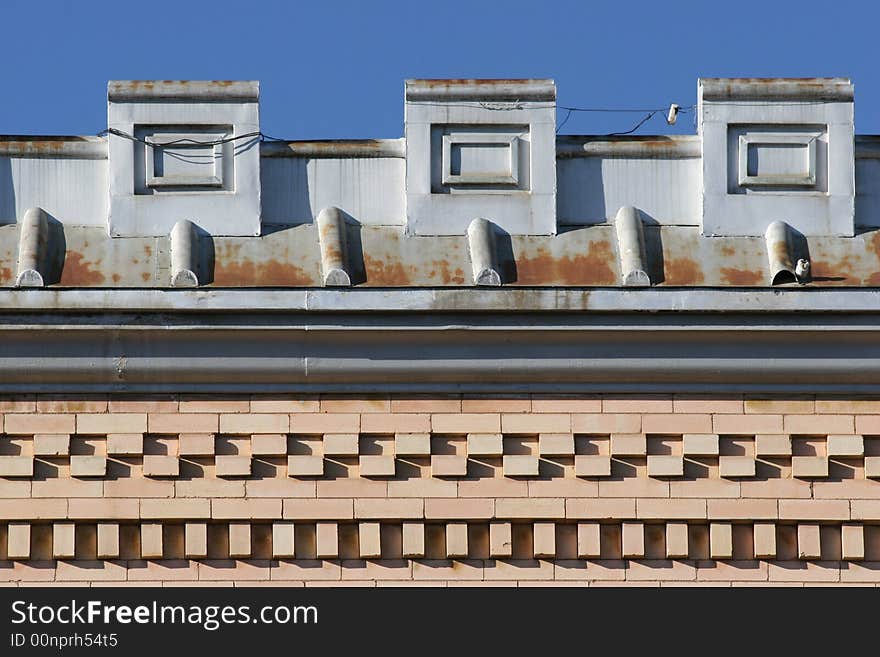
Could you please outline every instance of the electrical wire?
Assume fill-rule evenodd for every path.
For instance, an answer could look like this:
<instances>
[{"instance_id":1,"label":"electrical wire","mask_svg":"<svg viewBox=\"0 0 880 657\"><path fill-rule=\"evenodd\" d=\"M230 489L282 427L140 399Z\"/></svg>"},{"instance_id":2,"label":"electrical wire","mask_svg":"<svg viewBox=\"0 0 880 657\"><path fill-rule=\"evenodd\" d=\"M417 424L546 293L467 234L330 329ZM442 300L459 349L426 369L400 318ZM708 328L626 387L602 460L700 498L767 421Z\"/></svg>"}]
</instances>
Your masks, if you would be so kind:
<instances>
[{"instance_id":1,"label":"electrical wire","mask_svg":"<svg viewBox=\"0 0 880 657\"><path fill-rule=\"evenodd\" d=\"M156 146L165 147L183 144L187 145L206 146L220 145L246 139L252 139L256 138L260 141L286 141L286 140L273 137L259 131L210 140L200 140L187 137L177 139L157 144L115 128L108 128L99 132L97 136L104 136L109 134L131 140L149 146Z\"/></svg>"}]
</instances>

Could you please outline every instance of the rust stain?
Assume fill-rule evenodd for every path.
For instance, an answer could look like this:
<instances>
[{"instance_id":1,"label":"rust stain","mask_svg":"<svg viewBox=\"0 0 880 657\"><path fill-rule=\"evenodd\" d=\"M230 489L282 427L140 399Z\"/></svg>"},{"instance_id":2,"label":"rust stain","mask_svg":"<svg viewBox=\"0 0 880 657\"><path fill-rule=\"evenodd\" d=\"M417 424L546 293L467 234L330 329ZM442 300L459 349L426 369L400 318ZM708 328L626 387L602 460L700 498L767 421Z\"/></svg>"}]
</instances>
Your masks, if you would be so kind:
<instances>
[{"instance_id":1,"label":"rust stain","mask_svg":"<svg viewBox=\"0 0 880 657\"><path fill-rule=\"evenodd\" d=\"M143 281L146 282L150 281L151 276L149 272L142 272L141 276Z\"/></svg>"},{"instance_id":2,"label":"rust stain","mask_svg":"<svg viewBox=\"0 0 880 657\"><path fill-rule=\"evenodd\" d=\"M820 279L824 278L837 280L823 281L819 281L825 283L835 283L839 284L853 278L852 265L847 257L836 263L820 260L811 260L810 265L810 272L813 279Z\"/></svg>"},{"instance_id":3,"label":"rust stain","mask_svg":"<svg viewBox=\"0 0 880 657\"><path fill-rule=\"evenodd\" d=\"M435 260L430 264L434 267L429 274L429 278L436 278L439 269L440 278L443 284L448 285L454 284L457 285L463 285L465 282L464 273L461 268L456 268L452 270L451 266L447 260Z\"/></svg>"},{"instance_id":4,"label":"rust stain","mask_svg":"<svg viewBox=\"0 0 880 657\"><path fill-rule=\"evenodd\" d=\"M664 277L666 285L696 285L704 282L704 276L697 261L687 258L682 258L674 260L665 260L665 266Z\"/></svg>"},{"instance_id":5,"label":"rust stain","mask_svg":"<svg viewBox=\"0 0 880 657\"><path fill-rule=\"evenodd\" d=\"M401 262L397 261L388 261L372 257L364 253L364 263L367 285L392 287L397 286L405 286L410 284L410 275L414 272L415 268L411 266L405 268Z\"/></svg>"},{"instance_id":6,"label":"rust stain","mask_svg":"<svg viewBox=\"0 0 880 657\"><path fill-rule=\"evenodd\" d=\"M245 258L237 261L219 260L215 263L214 284L220 286L310 286L315 284L311 276L301 268L289 262L283 262L273 259L256 263L252 259Z\"/></svg>"},{"instance_id":7,"label":"rust stain","mask_svg":"<svg viewBox=\"0 0 880 657\"><path fill-rule=\"evenodd\" d=\"M0 270L0 281L5 282L11 281L13 277L12 269L8 267L2 267Z\"/></svg>"},{"instance_id":8,"label":"rust stain","mask_svg":"<svg viewBox=\"0 0 880 657\"><path fill-rule=\"evenodd\" d=\"M519 84L531 81L527 79L422 79L415 82L416 86L428 88L441 88L453 86L468 86L473 85L490 86L494 86L514 84Z\"/></svg>"},{"instance_id":9,"label":"rust stain","mask_svg":"<svg viewBox=\"0 0 880 657\"><path fill-rule=\"evenodd\" d=\"M733 246L725 245L721 247L720 251L722 255L729 257L736 255L736 250Z\"/></svg>"},{"instance_id":10,"label":"rust stain","mask_svg":"<svg viewBox=\"0 0 880 657\"><path fill-rule=\"evenodd\" d=\"M111 278L114 283L118 283L121 279L121 277L118 273L114 273Z\"/></svg>"},{"instance_id":11,"label":"rust stain","mask_svg":"<svg viewBox=\"0 0 880 657\"><path fill-rule=\"evenodd\" d=\"M764 277L762 273L753 271L733 268L720 268L721 280L728 284L735 286L753 286L761 284Z\"/></svg>"},{"instance_id":12,"label":"rust stain","mask_svg":"<svg viewBox=\"0 0 880 657\"><path fill-rule=\"evenodd\" d=\"M100 261L93 262L84 260L84 255L76 251L67 250L59 283L65 286L79 286L98 285L104 282L105 278L102 272L92 268L92 266L98 267Z\"/></svg>"},{"instance_id":13,"label":"rust stain","mask_svg":"<svg viewBox=\"0 0 880 657\"><path fill-rule=\"evenodd\" d=\"M148 257L152 256L152 246L150 245L145 245L144 248L145 255Z\"/></svg>"},{"instance_id":14,"label":"rust stain","mask_svg":"<svg viewBox=\"0 0 880 657\"><path fill-rule=\"evenodd\" d=\"M609 241L602 240L590 243L586 254L568 255L557 258L543 248L539 248L533 257L522 257L516 261L517 283L521 285L613 285L618 281L611 265L615 257Z\"/></svg>"}]
</instances>

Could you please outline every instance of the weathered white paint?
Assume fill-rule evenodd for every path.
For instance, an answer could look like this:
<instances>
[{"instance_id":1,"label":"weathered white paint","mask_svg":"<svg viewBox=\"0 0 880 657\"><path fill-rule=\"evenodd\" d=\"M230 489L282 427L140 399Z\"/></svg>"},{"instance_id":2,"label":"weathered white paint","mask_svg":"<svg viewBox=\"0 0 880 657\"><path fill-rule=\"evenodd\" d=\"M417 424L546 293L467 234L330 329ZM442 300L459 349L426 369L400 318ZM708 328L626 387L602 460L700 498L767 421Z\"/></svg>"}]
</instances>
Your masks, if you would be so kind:
<instances>
[{"instance_id":1,"label":"weathered white paint","mask_svg":"<svg viewBox=\"0 0 880 657\"><path fill-rule=\"evenodd\" d=\"M213 235L260 235L260 167L259 138L255 136L214 146L203 146L191 143L259 133L258 83L227 84L203 82L188 83L168 82L141 83L114 81L108 87L108 127L152 143L189 138L189 143L175 145L173 153L113 133L109 134L110 193L109 230L112 236L166 236L179 219L191 220ZM158 154L161 162L174 163L167 177L157 161Z\"/></svg>"},{"instance_id":2,"label":"weathered white paint","mask_svg":"<svg viewBox=\"0 0 880 657\"><path fill-rule=\"evenodd\" d=\"M854 229L854 135L852 87L848 80L832 79L818 85L813 80L700 80L698 87L698 127L703 143L702 170L702 230L704 235L761 235L770 219L784 221L805 235L831 235L852 236ZM792 157L792 146L799 151Z\"/></svg>"},{"instance_id":3,"label":"weathered white paint","mask_svg":"<svg viewBox=\"0 0 880 657\"><path fill-rule=\"evenodd\" d=\"M547 235L556 233L555 84L550 80L496 81L470 80L446 81L409 80L406 84L405 120L407 232L414 235L447 235L464 233L474 217L485 217L511 235Z\"/></svg>"}]
</instances>

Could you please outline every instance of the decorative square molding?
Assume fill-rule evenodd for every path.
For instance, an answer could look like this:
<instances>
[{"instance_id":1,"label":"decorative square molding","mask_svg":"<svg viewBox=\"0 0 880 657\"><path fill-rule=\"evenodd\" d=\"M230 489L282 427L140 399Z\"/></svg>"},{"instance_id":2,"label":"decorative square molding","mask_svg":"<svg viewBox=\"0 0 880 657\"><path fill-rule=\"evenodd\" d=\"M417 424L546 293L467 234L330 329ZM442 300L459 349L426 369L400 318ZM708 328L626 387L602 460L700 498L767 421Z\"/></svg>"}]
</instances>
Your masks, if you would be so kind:
<instances>
[{"instance_id":1,"label":"decorative square molding","mask_svg":"<svg viewBox=\"0 0 880 657\"><path fill-rule=\"evenodd\" d=\"M519 135L484 133L457 133L442 135L442 184L447 185L465 184L470 185L519 185ZM500 158L501 166L497 168L492 168Z\"/></svg>"},{"instance_id":2,"label":"decorative square molding","mask_svg":"<svg viewBox=\"0 0 880 657\"><path fill-rule=\"evenodd\" d=\"M223 144L206 145L201 142L215 142L227 136L223 133L206 134L190 133L167 133L154 135L146 140L145 157L146 186L150 188L173 187L196 187L223 188Z\"/></svg>"},{"instance_id":3,"label":"decorative square molding","mask_svg":"<svg viewBox=\"0 0 880 657\"><path fill-rule=\"evenodd\" d=\"M111 236L167 236L177 221L186 219L213 235L246 236L260 235L260 207L259 88L257 82L189 82L159 81L151 82L111 81L108 86L108 147L110 194L109 229Z\"/></svg>"},{"instance_id":4,"label":"decorative square molding","mask_svg":"<svg viewBox=\"0 0 880 657\"><path fill-rule=\"evenodd\" d=\"M816 135L765 132L740 134L738 148L738 185L743 186L786 186L815 188L817 182L816 173ZM801 160L802 167L798 169L797 160ZM779 154L775 159L772 154Z\"/></svg>"},{"instance_id":5,"label":"decorative square molding","mask_svg":"<svg viewBox=\"0 0 880 657\"><path fill-rule=\"evenodd\" d=\"M479 217L489 220L511 235L548 235L556 233L556 187L555 84L550 80L409 80L406 84L406 175L407 233L415 235L464 235L472 220Z\"/></svg>"},{"instance_id":6,"label":"decorative square molding","mask_svg":"<svg viewBox=\"0 0 880 657\"><path fill-rule=\"evenodd\" d=\"M772 221L783 221L805 236L850 236L854 235L855 167L853 104L853 88L848 79L700 79L698 92L698 129L702 143L702 234L712 236L761 236Z\"/></svg>"}]
</instances>

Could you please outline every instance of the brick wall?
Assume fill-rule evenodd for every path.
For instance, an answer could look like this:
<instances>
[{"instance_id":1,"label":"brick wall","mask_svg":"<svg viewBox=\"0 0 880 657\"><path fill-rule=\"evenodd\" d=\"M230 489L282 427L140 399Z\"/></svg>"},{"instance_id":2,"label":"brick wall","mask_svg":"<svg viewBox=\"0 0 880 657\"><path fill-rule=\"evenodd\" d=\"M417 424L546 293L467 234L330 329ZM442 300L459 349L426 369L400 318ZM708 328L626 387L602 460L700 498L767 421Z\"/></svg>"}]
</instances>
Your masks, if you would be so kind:
<instances>
[{"instance_id":1,"label":"brick wall","mask_svg":"<svg viewBox=\"0 0 880 657\"><path fill-rule=\"evenodd\" d=\"M575 584L582 585L880 583L880 400L669 396L531 396L509 397L349 397L341 396L90 398L31 396L0 399L0 583L51 582L102 584L198 582L202 584L367 585Z\"/></svg>"}]
</instances>

